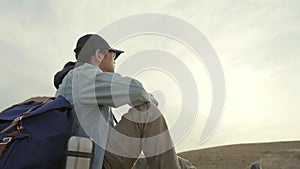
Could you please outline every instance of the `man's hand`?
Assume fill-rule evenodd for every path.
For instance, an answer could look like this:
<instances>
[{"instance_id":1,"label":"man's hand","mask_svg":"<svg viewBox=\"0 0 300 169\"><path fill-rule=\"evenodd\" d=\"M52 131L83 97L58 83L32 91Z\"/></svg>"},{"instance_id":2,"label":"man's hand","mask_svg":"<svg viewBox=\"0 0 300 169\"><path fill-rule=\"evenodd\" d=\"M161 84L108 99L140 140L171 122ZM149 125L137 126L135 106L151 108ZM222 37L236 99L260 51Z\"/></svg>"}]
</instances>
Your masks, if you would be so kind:
<instances>
[{"instance_id":1,"label":"man's hand","mask_svg":"<svg viewBox=\"0 0 300 169\"><path fill-rule=\"evenodd\" d=\"M149 93L149 98L151 99L149 99L151 103L147 103L137 106L135 106L136 109L140 111L146 111L150 108L151 104L153 104L157 106L158 106L158 101L153 97L155 96Z\"/></svg>"},{"instance_id":2,"label":"man's hand","mask_svg":"<svg viewBox=\"0 0 300 169\"><path fill-rule=\"evenodd\" d=\"M155 99L153 94L149 94L151 102L152 103L156 105L157 107L158 105L159 104L157 100Z\"/></svg>"}]
</instances>

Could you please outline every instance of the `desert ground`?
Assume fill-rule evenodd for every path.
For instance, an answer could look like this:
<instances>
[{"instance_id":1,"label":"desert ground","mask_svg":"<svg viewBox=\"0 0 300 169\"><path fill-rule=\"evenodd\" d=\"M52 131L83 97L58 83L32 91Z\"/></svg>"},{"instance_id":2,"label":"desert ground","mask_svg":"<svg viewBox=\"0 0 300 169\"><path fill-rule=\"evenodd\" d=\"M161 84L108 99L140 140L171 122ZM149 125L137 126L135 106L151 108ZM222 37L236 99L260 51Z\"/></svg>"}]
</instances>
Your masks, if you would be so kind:
<instances>
[{"instance_id":1,"label":"desert ground","mask_svg":"<svg viewBox=\"0 0 300 169\"><path fill-rule=\"evenodd\" d=\"M244 144L223 146L190 151L181 153L179 155L185 158L190 160L198 169L249 169L251 164L255 162L259 162L262 166L263 169L300 169L300 141L291 141L289 142L278 142L266 143Z\"/></svg>"}]
</instances>

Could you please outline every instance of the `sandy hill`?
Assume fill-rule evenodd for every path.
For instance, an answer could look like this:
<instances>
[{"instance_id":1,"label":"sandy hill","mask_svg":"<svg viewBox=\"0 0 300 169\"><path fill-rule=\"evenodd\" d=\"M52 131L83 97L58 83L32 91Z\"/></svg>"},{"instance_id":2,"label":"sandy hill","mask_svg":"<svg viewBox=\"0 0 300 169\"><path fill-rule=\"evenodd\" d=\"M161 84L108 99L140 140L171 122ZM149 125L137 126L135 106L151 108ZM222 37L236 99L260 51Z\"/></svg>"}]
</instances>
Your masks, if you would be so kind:
<instances>
[{"instance_id":1,"label":"sandy hill","mask_svg":"<svg viewBox=\"0 0 300 169\"><path fill-rule=\"evenodd\" d=\"M292 141L290 142L279 142L267 143L245 144L233 145L217 147L198 150L189 151L189 152L180 153L180 156L190 160L198 169L249 169L250 164L254 162L258 162L262 165L263 169L300 169L300 141Z\"/></svg>"}]
</instances>

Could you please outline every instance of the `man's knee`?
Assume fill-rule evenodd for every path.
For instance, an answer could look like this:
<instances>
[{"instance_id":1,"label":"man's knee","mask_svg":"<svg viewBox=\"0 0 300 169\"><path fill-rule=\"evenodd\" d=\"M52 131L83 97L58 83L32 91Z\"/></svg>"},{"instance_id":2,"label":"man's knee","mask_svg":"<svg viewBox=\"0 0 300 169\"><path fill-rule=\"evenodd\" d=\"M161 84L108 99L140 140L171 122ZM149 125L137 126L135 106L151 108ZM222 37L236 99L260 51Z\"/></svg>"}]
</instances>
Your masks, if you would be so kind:
<instances>
[{"instance_id":1,"label":"man's knee","mask_svg":"<svg viewBox=\"0 0 300 169\"><path fill-rule=\"evenodd\" d=\"M132 107L134 108L129 109L128 113L127 113L122 117L125 117L127 119L137 123L148 123L153 121L163 116L161 112L155 104L150 103L146 103L146 104L141 105L137 107Z\"/></svg>"}]
</instances>

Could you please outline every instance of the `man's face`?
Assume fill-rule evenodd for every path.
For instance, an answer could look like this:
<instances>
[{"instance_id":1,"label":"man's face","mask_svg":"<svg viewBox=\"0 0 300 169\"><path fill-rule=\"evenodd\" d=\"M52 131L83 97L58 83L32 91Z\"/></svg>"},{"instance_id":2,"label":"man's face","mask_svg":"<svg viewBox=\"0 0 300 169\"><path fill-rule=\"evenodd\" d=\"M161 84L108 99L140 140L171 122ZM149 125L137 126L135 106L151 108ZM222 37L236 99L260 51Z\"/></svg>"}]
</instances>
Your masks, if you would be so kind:
<instances>
[{"instance_id":1,"label":"man's face","mask_svg":"<svg viewBox=\"0 0 300 169\"><path fill-rule=\"evenodd\" d=\"M105 55L99 66L100 69L104 72L112 72L112 73L114 72L115 62L116 53L109 51L105 54Z\"/></svg>"}]
</instances>

